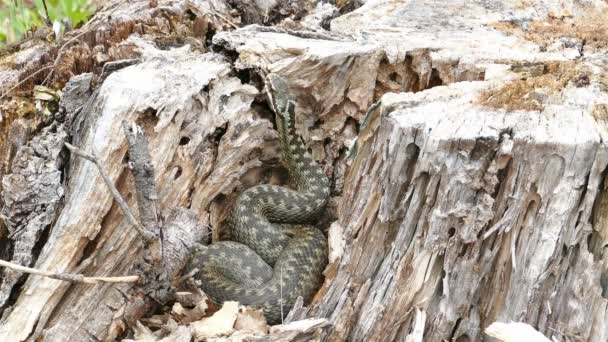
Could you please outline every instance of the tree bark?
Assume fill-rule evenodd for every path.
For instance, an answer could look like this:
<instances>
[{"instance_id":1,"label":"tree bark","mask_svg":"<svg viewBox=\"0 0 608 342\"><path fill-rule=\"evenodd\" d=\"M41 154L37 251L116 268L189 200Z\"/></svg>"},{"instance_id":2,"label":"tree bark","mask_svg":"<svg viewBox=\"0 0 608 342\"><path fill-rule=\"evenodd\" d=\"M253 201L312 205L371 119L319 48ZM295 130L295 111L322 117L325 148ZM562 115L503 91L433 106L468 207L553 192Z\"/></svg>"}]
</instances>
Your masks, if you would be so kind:
<instances>
[{"instance_id":1,"label":"tree bark","mask_svg":"<svg viewBox=\"0 0 608 342\"><path fill-rule=\"evenodd\" d=\"M319 226L327 231L331 252L325 283L311 304L294 310L288 319L323 318L300 332L277 330L273 340L310 338L359 341L484 341L484 329L494 322L527 322L547 336L562 340L605 341L608 336L608 272L605 177L607 168L608 64L606 57L607 5L602 0L576 4L415 1L373 1L318 5L308 1L262 2L199 1L117 2L101 10L87 25L69 34L57 45L35 38L9 53L13 62L2 65L0 140L2 188L1 258L45 270L100 276L133 274L142 263L142 239L122 215L93 164L61 151L66 140L97 157L132 209L147 199L157 206L140 219L166 218L165 234L175 247L183 236L172 232L199 232L185 240L200 240L208 223L216 239L227 211L241 190L261 182L283 184L288 181L258 71L278 73L286 78L297 101L296 127L332 181L332 200ZM127 329L151 309L133 284L76 284L3 270L0 288L0 341L114 340L125 336ZM138 123L147 136L157 189L137 201L122 128L123 121ZM64 88L58 112L40 117L32 101L15 96L43 83L52 88ZM179 261L189 253L190 242L166 254Z\"/></svg>"}]
</instances>

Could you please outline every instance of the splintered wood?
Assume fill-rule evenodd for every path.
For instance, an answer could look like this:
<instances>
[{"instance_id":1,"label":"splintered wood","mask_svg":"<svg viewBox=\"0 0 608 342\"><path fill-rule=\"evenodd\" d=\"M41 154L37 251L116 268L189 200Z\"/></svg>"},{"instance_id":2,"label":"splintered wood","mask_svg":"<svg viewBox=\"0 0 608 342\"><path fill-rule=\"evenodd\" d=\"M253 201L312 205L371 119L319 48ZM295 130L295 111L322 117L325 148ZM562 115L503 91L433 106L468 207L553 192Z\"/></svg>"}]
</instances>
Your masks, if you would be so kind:
<instances>
[{"instance_id":1,"label":"splintered wood","mask_svg":"<svg viewBox=\"0 0 608 342\"><path fill-rule=\"evenodd\" d=\"M205 324L197 336L274 341L296 340L351 341L482 341L489 336L602 342L608 340L608 198L605 177L608 166L608 62L605 35L608 4L602 0L579 2L448 2L436 0L388 1L340 1L337 7L305 1L158 1L152 6L146 1L113 4L96 15L90 23L70 34L74 41L59 52L37 39L14 54L0 55L1 102L0 111L2 198L0 241L2 259L20 261L41 270L97 276L130 274L141 264L142 240L128 224L92 164L60 153L65 140L96 156L131 207L135 206L134 188L126 157L127 143L121 130L123 120L139 123L148 138L155 169L159 212L173 221L167 225L167 260L180 260L190 251L179 247L187 232L201 232L208 223L217 239L224 218L237 194L253 184L288 182L259 73L275 72L286 78L297 102L296 127L332 182L331 206L319 225L328 233L330 256L325 282L311 303L296 306L283 326L248 325L233 303L215 314L227 313L222 332L206 335ZM119 338L152 339L161 334L137 323L146 314L133 284L74 284L33 276L4 271L0 291L0 341L114 340ZM36 106L14 92L31 91L47 77L50 85L66 85L56 115L36 116ZM171 320L164 325L175 338L189 339L194 332ZM80 58L80 76L74 66L41 70ZM188 317L186 309L174 306L177 317Z\"/></svg>"}]
</instances>

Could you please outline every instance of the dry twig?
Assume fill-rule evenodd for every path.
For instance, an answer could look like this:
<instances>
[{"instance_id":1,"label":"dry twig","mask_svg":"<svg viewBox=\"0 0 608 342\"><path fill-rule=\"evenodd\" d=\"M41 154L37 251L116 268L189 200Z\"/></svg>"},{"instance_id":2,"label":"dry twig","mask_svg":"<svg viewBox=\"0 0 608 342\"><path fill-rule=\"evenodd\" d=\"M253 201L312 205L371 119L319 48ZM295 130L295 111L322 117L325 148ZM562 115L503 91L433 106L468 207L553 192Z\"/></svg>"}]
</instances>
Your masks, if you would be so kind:
<instances>
[{"instance_id":1,"label":"dry twig","mask_svg":"<svg viewBox=\"0 0 608 342\"><path fill-rule=\"evenodd\" d=\"M130 223L131 223L144 240L147 243L156 240L156 235L146 230L143 226L135 217L129 208L127 203L122 197L111 180L106 174L98 160L94 155L89 154L66 142L65 145L72 153L95 164L99 171L104 181L110 190L112 195Z\"/></svg>"},{"instance_id":2,"label":"dry twig","mask_svg":"<svg viewBox=\"0 0 608 342\"><path fill-rule=\"evenodd\" d=\"M46 2L46 0L42 0L43 6L44 6L45 14L45 21L48 26L52 25L52 22L50 18Z\"/></svg>"},{"instance_id":3,"label":"dry twig","mask_svg":"<svg viewBox=\"0 0 608 342\"><path fill-rule=\"evenodd\" d=\"M219 13L215 11L211 10L211 13L217 17L221 19L233 28L236 29L240 28L239 27L226 17Z\"/></svg>"},{"instance_id":4,"label":"dry twig","mask_svg":"<svg viewBox=\"0 0 608 342\"><path fill-rule=\"evenodd\" d=\"M54 279L72 282L79 282L92 284L101 283L131 283L139 281L139 276L102 277L86 277L80 274L60 273L40 270L15 264L4 260L0 260L0 266L9 268L19 272L39 275Z\"/></svg>"},{"instance_id":5,"label":"dry twig","mask_svg":"<svg viewBox=\"0 0 608 342\"><path fill-rule=\"evenodd\" d=\"M10 92L18 87L24 83L38 74L46 70L51 69L55 66L53 65L49 65L47 66L39 69L34 72L10 88L0 96L0 100L1 99L7 96Z\"/></svg>"}]
</instances>

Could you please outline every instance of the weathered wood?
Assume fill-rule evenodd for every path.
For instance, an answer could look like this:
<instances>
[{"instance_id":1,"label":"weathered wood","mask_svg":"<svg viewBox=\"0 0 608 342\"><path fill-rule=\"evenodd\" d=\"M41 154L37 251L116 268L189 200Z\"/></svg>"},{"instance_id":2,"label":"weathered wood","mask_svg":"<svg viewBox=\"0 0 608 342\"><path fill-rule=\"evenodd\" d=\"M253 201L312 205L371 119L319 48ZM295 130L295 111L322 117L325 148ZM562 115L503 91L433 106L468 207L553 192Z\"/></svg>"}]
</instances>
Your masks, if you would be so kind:
<instances>
[{"instance_id":1,"label":"weathered wood","mask_svg":"<svg viewBox=\"0 0 608 342\"><path fill-rule=\"evenodd\" d=\"M179 152L182 135L180 129L184 120L199 117L198 91L212 80L224 78L229 69L219 56L206 58L197 54L189 54L178 51L162 53L145 44L140 47L149 50L150 59L138 65L118 71L108 77L96 94L82 111L87 114L80 132L80 147L94 151L109 174L130 197L130 180L124 176L123 160L127 144L122 131L122 120L132 121L139 120L149 131L151 144L155 147L153 161L158 169L157 180L161 188L184 189L179 192L185 193L194 179L176 177L171 156ZM137 259L140 251L140 239L124 220L116 207L111 210L111 198L93 165L83 160L73 160L69 173L68 192L65 205L59 216L36 264L37 268L61 271L75 269L98 275L120 272L125 274ZM2 326L1 333L8 340L21 340L33 333L33 324L38 323L38 335L52 311L55 322L60 321L63 314L72 317L70 325L57 325L61 333L75 338L104 331L100 337L107 335L107 324L112 320L124 299L119 289L111 286L72 286L62 309L55 306L69 285L58 281L30 276L22 291L31 294L19 298ZM65 335L57 334L50 324L45 332L48 339L65 340ZM148 110L156 110L160 120L145 114ZM166 75L172 75L177 82L166 82ZM93 306L103 310L90 310ZM68 329L76 325L81 329ZM171 209L177 203L171 201ZM21 323L13 325L13 319ZM116 295L107 295L107 290Z\"/></svg>"},{"instance_id":2,"label":"weathered wood","mask_svg":"<svg viewBox=\"0 0 608 342\"><path fill-rule=\"evenodd\" d=\"M61 170L64 159L61 153L63 142L67 135L62 124L56 124L46 128L18 151L13 161L11 172L2 178L3 202L1 215L8 232L7 238L14 240L11 261L20 265L30 266L34 260L34 248L44 231L49 228L55 218L60 201L63 197L64 189L61 183ZM2 273L2 282L0 286L0 308L4 307L14 286L20 278L22 274L5 268Z\"/></svg>"},{"instance_id":3,"label":"weathered wood","mask_svg":"<svg viewBox=\"0 0 608 342\"><path fill-rule=\"evenodd\" d=\"M537 325L547 336L582 336L586 339L601 341L605 333L606 300L602 298L599 280L601 269L587 249L587 238L592 235L590 215L608 159L608 150L602 142L604 133L598 130L587 104L582 101L568 107L559 104L548 107L541 113L495 111L475 104L486 84L478 83L435 88L419 94L386 95L361 136L370 136L366 142L361 141L347 181L340 213L340 224L346 227L346 249L335 277L315 304L311 314L331 317L337 320L333 338L360 340L391 340L408 333L410 308L419 307L426 312L429 322L424 339L434 340L466 337L479 341L484 326L496 320L522 320ZM594 92L592 88L565 88L563 96ZM584 278L585 289L576 285ZM567 298L569 305L560 304Z\"/></svg>"},{"instance_id":4,"label":"weathered wood","mask_svg":"<svg viewBox=\"0 0 608 342\"><path fill-rule=\"evenodd\" d=\"M341 193L346 165L346 152L355 139L358 131L358 124L373 101L375 83L382 54L374 45L358 43L344 36L338 36L327 33L320 35L314 33L262 27L253 25L236 31L219 33L213 39L214 43L239 53L239 57L234 66L239 69L260 68L269 72L275 72L284 76L290 84L290 90L298 100L296 111L296 125L315 158L322 164L327 174L335 179L332 189L335 195Z\"/></svg>"},{"instance_id":5,"label":"weathered wood","mask_svg":"<svg viewBox=\"0 0 608 342\"><path fill-rule=\"evenodd\" d=\"M422 309L428 319L424 339L482 339L483 328L496 320L520 320L532 323L549 336L560 338L577 336L598 342L606 338L606 299L601 296L600 277L606 267L594 260L603 259L605 239L593 232L605 229L592 226L591 214L607 164L603 115L607 96L605 59L595 57L598 47L578 43L593 32L586 31L585 20L596 18L592 11L605 11L605 4L597 2L586 7L534 6L535 11L504 2L495 7L429 1L395 2L370 2L356 11L331 21L332 32L356 35L358 44L385 57L372 73L377 73L375 99L387 91L417 91L455 82L453 86L427 90L416 94L384 95L380 106L365 119L366 128L360 133L338 212L339 223L333 226L339 237L330 237L339 252L345 239L344 256L328 267L326 284L309 310L299 315L328 317L334 323L327 340L389 340L405 338L414 320L414 306ZM254 27L217 35L215 41L239 52L237 67L261 67L285 73L291 81L303 109L313 94L330 94L326 100L341 98L334 89L333 74L305 68L309 61L323 69L324 61L355 54L343 43L297 39L287 33L274 33ZM563 12L574 16L569 44L557 44L562 37L537 29L543 25L561 25L546 18ZM493 23L523 21L531 21L534 29L523 35L495 30ZM298 91L310 79L331 81ZM591 254L586 239L594 241L595 251ZM605 26L596 20L587 24Z\"/></svg>"},{"instance_id":6,"label":"weathered wood","mask_svg":"<svg viewBox=\"0 0 608 342\"><path fill-rule=\"evenodd\" d=\"M604 341L608 335L607 317L608 259L606 255L605 173L608 163L606 141L608 91L605 29L606 3L598 0L580 3L457 2L419 1L368 1L353 12L340 15L326 4L301 20L303 5L292 3L282 13L279 2L244 1L233 12L225 1L161 2L153 9L144 1L111 6L93 19L83 42L95 47L94 60L86 69L98 75L106 61L129 60L91 83L97 88L81 112L73 105L65 117L74 143L97 153L128 202L134 207L133 183L124 165L126 142L120 131L122 119L139 122L149 139L158 188L157 206L162 217L170 217L174 206L188 207L217 232L235 194L258 182L285 183L285 170L281 167L272 116L265 106L257 69L286 76L297 102L297 129L333 181L330 210L320 225L329 229L330 255L325 284L311 304L292 313L289 319L324 318L329 322L287 338L313 337L328 340L484 340L483 330L495 321L526 321L548 337ZM91 165L72 159L66 173L66 202L53 226L36 264L38 268L84 272L88 275L127 274L141 256L141 240L127 224ZM117 338L150 307L130 285L76 285L30 276L22 287L14 290L16 301L4 314L0 335L6 339L87 340ZM190 213L172 212L175 220L200 232ZM75 44L60 57L91 55L91 49ZM292 16L275 27L251 26L227 32L242 23L277 23L287 15ZM19 149L27 139L18 137L1 148ZM180 261L188 249L166 251ZM60 83L69 72L61 68L52 80ZM194 47L171 48L189 42ZM172 34L187 36L170 40Z\"/></svg>"},{"instance_id":7,"label":"weathered wood","mask_svg":"<svg viewBox=\"0 0 608 342\"><path fill-rule=\"evenodd\" d=\"M363 41L384 51L386 59L377 76L383 90L417 90L458 81L489 79L497 89L460 92L453 87L443 95L405 95L367 119L368 128L360 134L356 156L339 209L340 225L345 227L346 253L339 266L329 265L327 287L307 315L330 317L335 324L328 340L390 340L407 334L413 306L423 307L431 323L424 337L430 340L464 337L482 339L481 330L494 320L520 319L537 324L546 335L577 336L600 341L606 336L605 318L606 300L600 296L601 265L590 260L582 236L596 237L589 228L591 210L606 163L599 113L606 100L605 61L594 59L555 67L538 61L564 60L582 55L568 46L546 52L539 51L538 45L553 43L515 39L476 22L474 16L494 15L495 21L516 19L528 10L507 14L499 10L459 6L470 16L459 23L436 22L438 18L457 12L457 6L419 2L403 3L375 3L332 21L332 31L357 34L369 30ZM244 66L280 65L296 84L301 83L298 58L273 60L283 49L260 50L257 44L293 47L295 39L249 35L237 31L216 36L233 44ZM331 44L304 43L299 51L326 53ZM509 108L542 110L518 113L489 112L482 104ZM538 76L538 65L543 76L534 83L507 83L514 77ZM558 265L570 265L569 259L578 260L576 275L566 276ZM418 120L401 125L388 118L400 114L405 118L417 115ZM587 279L588 289L581 294L575 279ZM539 21L555 8L546 8L537 13ZM383 28L390 23L399 25L388 34ZM457 28L468 20L470 31ZM514 86L523 88L521 93L511 93ZM514 74L503 65L514 64ZM299 93L302 103L311 97ZM596 259L604 254L596 248ZM561 305L567 297L571 306ZM518 141L509 136L517 131ZM570 68L580 70L568 76ZM465 82L457 88L472 87ZM590 85L580 80L594 79ZM556 186L564 188L554 195ZM378 21L379 13L387 15ZM583 53L594 54L593 48Z\"/></svg>"}]
</instances>

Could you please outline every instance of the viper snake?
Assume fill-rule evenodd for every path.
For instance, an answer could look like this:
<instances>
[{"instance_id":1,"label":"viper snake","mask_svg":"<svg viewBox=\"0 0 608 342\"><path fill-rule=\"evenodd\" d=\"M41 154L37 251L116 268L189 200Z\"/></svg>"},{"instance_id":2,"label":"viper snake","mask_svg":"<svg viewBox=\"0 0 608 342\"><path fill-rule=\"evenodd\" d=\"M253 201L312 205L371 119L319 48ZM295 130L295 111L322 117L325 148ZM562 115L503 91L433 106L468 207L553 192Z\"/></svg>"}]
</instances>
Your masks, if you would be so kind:
<instances>
[{"instance_id":1,"label":"viper snake","mask_svg":"<svg viewBox=\"0 0 608 342\"><path fill-rule=\"evenodd\" d=\"M322 272L327 263L327 241L322 232L311 225L322 213L329 198L329 181L321 168L307 151L301 137L296 131L294 119L296 103L290 94L286 80L275 74L269 74L266 78L266 93L271 107L275 113L277 129L285 163L295 190L279 186L259 185L249 188L239 196L225 223L232 241L222 241L216 242L195 252L188 265L189 269L200 269L193 277L200 281L200 287L214 302L237 301L241 304L262 308L269 324L279 323L291 309L300 295L308 303L323 280Z\"/></svg>"}]
</instances>

